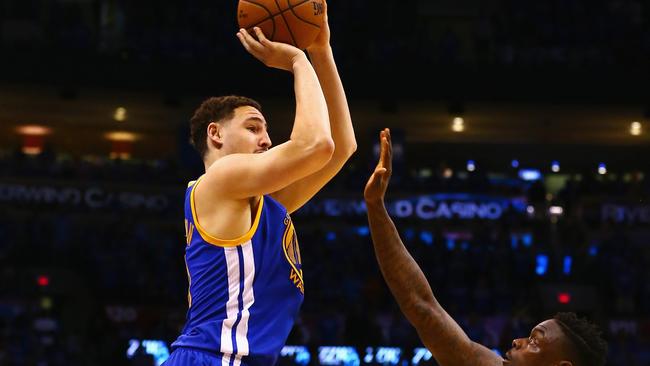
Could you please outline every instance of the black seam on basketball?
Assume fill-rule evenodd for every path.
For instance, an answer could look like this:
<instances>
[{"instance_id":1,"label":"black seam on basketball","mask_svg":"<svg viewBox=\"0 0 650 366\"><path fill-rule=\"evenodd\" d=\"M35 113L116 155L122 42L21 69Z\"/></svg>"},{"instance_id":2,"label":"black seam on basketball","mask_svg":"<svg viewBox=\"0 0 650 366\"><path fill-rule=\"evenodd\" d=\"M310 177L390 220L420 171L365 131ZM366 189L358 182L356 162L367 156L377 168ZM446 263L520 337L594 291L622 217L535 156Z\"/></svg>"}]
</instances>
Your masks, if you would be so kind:
<instances>
[{"instance_id":1,"label":"black seam on basketball","mask_svg":"<svg viewBox=\"0 0 650 366\"><path fill-rule=\"evenodd\" d=\"M242 0L242 2L245 2L254 5L256 5L264 9L269 15L269 17L265 18L255 24L260 24L270 19L272 22L272 30L271 35L268 36L272 39L273 39L275 34L276 29L275 22L273 19L274 15L273 14L265 5L257 3L253 1L249 0ZM278 9L280 10L279 6Z\"/></svg>"},{"instance_id":2,"label":"black seam on basketball","mask_svg":"<svg viewBox=\"0 0 650 366\"><path fill-rule=\"evenodd\" d=\"M320 29L321 27L317 24L314 23L299 16L294 10L294 8L305 3L306 1L289 8L295 17L304 22L314 26ZM289 4L290 6L290 0L286 0Z\"/></svg>"},{"instance_id":3,"label":"black seam on basketball","mask_svg":"<svg viewBox=\"0 0 650 366\"><path fill-rule=\"evenodd\" d=\"M271 14L269 17L261 19L257 24L273 18L275 16L291 10L294 8L299 6L307 2L312 1L310 0L303 0L303 1L292 6L284 10L280 10L277 14L273 14L264 6L251 0L241 0L248 3L257 5L263 7L270 14Z\"/></svg>"},{"instance_id":4,"label":"black seam on basketball","mask_svg":"<svg viewBox=\"0 0 650 366\"><path fill-rule=\"evenodd\" d=\"M281 10L280 15L285 23L286 26L290 36L295 46L298 46L297 42L289 25L289 24L284 16L284 12L282 11ZM279 9L281 9L280 5L278 1L279 0L274 0Z\"/></svg>"}]
</instances>

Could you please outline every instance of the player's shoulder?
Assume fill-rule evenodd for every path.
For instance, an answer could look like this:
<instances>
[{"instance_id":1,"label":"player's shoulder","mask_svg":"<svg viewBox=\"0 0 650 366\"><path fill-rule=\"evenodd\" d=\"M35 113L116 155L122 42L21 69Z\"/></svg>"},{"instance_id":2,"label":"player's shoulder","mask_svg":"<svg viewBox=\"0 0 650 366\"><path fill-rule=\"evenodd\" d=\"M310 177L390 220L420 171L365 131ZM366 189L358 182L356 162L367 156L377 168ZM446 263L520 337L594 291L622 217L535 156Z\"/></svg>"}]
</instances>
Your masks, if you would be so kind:
<instances>
[{"instance_id":1,"label":"player's shoulder","mask_svg":"<svg viewBox=\"0 0 650 366\"><path fill-rule=\"evenodd\" d=\"M188 181L187 186L188 190L190 188L194 188L197 184L200 181L204 178L205 174L203 174L197 178L193 180Z\"/></svg>"}]
</instances>

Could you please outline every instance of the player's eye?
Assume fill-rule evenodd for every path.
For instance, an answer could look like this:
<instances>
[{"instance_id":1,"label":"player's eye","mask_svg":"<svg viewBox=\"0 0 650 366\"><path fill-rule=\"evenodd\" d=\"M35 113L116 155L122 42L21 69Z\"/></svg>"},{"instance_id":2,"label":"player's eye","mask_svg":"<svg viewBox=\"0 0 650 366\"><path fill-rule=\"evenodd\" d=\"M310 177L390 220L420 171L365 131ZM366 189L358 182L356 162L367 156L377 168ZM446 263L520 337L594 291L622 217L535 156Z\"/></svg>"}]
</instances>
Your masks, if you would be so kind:
<instances>
[{"instance_id":1,"label":"player's eye","mask_svg":"<svg viewBox=\"0 0 650 366\"><path fill-rule=\"evenodd\" d=\"M256 132L257 131L256 127L252 126L247 127L248 130L252 132Z\"/></svg>"}]
</instances>

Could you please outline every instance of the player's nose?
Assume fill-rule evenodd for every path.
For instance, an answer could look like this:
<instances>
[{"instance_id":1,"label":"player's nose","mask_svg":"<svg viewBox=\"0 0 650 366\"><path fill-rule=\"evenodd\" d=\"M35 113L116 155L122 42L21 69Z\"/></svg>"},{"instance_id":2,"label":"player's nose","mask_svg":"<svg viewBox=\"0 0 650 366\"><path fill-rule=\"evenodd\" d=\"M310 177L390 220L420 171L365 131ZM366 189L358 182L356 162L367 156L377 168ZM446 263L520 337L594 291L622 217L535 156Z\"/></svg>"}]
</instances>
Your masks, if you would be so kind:
<instances>
[{"instance_id":1,"label":"player's nose","mask_svg":"<svg viewBox=\"0 0 650 366\"><path fill-rule=\"evenodd\" d=\"M271 147L272 143L270 138L267 133L260 141L259 144L262 147L267 149Z\"/></svg>"}]
</instances>

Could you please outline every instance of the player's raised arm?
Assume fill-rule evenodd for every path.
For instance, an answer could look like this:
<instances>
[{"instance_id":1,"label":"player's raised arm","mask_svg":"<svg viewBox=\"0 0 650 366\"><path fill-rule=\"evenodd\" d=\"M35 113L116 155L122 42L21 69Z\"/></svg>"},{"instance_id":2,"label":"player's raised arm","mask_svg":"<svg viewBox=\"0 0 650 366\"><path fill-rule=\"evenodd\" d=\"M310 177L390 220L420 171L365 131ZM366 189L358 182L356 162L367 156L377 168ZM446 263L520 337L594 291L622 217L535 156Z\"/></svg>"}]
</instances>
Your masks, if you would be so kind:
<instances>
[{"instance_id":1,"label":"player's raised arm","mask_svg":"<svg viewBox=\"0 0 650 366\"><path fill-rule=\"evenodd\" d=\"M380 132L381 153L379 162L365 188L364 192L371 234L377 260L383 276L404 315L416 329L423 343L432 353L434 357L441 366L454 366L501 365L506 361L482 345L472 342L456 322L447 313L437 301L425 276L400 239L398 232L384 205L384 198L392 170L390 132L386 129Z\"/></svg>"},{"instance_id":2,"label":"player's raised arm","mask_svg":"<svg viewBox=\"0 0 650 366\"><path fill-rule=\"evenodd\" d=\"M259 28L255 28L257 40L243 29L237 35L248 52L269 67L285 70L293 73L296 104L296 113L290 140L260 154L251 154L256 151L242 151L246 154L229 154L219 159L207 169L204 181L214 188L213 194L232 199L245 198L275 192L300 179L321 169L330 159L334 148L332 140L326 103L314 69L303 51L284 43L274 42L266 39ZM222 131L218 122L208 125L208 139L215 144L219 145ZM261 126L257 123L264 118L251 112L249 118L253 127L265 130L265 123Z\"/></svg>"},{"instance_id":3,"label":"player's raised arm","mask_svg":"<svg viewBox=\"0 0 650 366\"><path fill-rule=\"evenodd\" d=\"M336 66L330 41L330 31L328 20L327 3L324 2L324 21L320 32L316 39L307 49L313 66L318 76L327 104L329 115L332 136L335 146L335 150L330 161L319 171L273 194L274 198L283 203L289 212L293 212L302 206L336 175L356 150L357 145L351 117L344 88Z\"/></svg>"}]
</instances>

